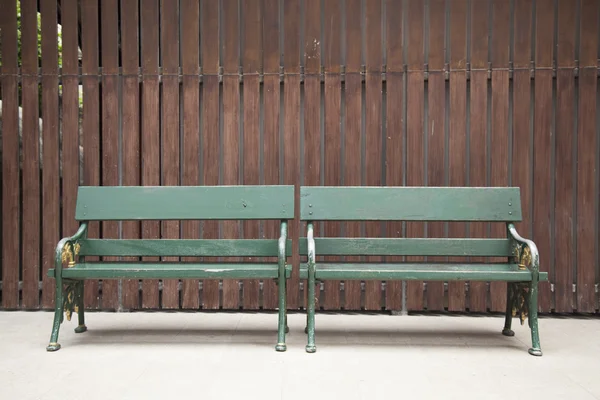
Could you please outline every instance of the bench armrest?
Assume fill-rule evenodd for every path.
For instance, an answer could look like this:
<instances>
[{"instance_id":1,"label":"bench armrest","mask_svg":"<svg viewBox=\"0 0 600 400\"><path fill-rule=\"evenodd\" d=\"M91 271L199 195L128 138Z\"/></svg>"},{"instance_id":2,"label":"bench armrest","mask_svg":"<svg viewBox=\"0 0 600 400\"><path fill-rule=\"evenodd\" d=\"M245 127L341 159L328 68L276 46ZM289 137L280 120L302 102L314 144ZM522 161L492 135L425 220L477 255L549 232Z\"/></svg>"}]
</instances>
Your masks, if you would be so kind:
<instances>
[{"instance_id":1,"label":"bench armrest","mask_svg":"<svg viewBox=\"0 0 600 400\"><path fill-rule=\"evenodd\" d=\"M61 272L62 268L62 262L67 260L72 263L74 263L77 250L75 247L76 241L86 237L88 224L87 222L81 224L77 232L72 236L61 239L57 245L55 252L55 276Z\"/></svg>"},{"instance_id":2,"label":"bench armrest","mask_svg":"<svg viewBox=\"0 0 600 400\"><path fill-rule=\"evenodd\" d=\"M531 261L526 263L533 273L537 275L539 272L539 253L537 247L533 241L524 238L519 235L513 223L508 224L508 229L509 233L513 240L520 244L523 250L519 252L521 258L518 262L522 262L523 257L525 248L528 248L531 257Z\"/></svg>"},{"instance_id":3,"label":"bench armrest","mask_svg":"<svg viewBox=\"0 0 600 400\"><path fill-rule=\"evenodd\" d=\"M280 231L280 237L278 241L278 250L279 266L285 268L287 240L288 221L282 221Z\"/></svg>"},{"instance_id":4,"label":"bench armrest","mask_svg":"<svg viewBox=\"0 0 600 400\"><path fill-rule=\"evenodd\" d=\"M309 222L307 226L307 237L308 259L308 264L314 266L316 257L316 248L314 238L314 228L312 222Z\"/></svg>"}]
</instances>

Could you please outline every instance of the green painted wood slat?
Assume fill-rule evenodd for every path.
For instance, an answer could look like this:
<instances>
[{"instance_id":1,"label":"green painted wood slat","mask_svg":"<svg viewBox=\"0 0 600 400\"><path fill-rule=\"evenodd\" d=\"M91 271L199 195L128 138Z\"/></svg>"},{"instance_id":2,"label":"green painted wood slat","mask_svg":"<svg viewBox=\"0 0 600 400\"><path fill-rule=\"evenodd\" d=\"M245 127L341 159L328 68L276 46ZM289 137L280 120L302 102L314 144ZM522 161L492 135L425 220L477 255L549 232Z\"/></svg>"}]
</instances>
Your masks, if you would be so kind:
<instances>
[{"instance_id":1,"label":"green painted wood slat","mask_svg":"<svg viewBox=\"0 0 600 400\"><path fill-rule=\"evenodd\" d=\"M453 280L486 281L504 281L525 282L533 280L530 270L520 270L517 264L464 264L420 263L390 264L370 263L350 264L335 263L325 264L316 264L315 279L370 280L438 280L449 281ZM303 262L300 266L300 279L308 279L307 264ZM539 281L548 281L547 273L540 272Z\"/></svg>"},{"instance_id":2,"label":"green painted wood slat","mask_svg":"<svg viewBox=\"0 0 600 400\"><path fill-rule=\"evenodd\" d=\"M242 256L255 257L278 257L278 240L274 239L174 239L148 240L111 240L93 239L91 240L79 240L80 247L79 256L129 256L133 257L148 256L208 257ZM286 250L289 257L291 254L291 240L287 240Z\"/></svg>"},{"instance_id":3,"label":"green painted wood slat","mask_svg":"<svg viewBox=\"0 0 600 400\"><path fill-rule=\"evenodd\" d=\"M315 238L316 255L369 255L420 256L472 256L505 257L512 256L511 239L464 239L412 238ZM306 238L300 238L300 255L308 255Z\"/></svg>"},{"instance_id":4,"label":"green painted wood slat","mask_svg":"<svg viewBox=\"0 0 600 400\"><path fill-rule=\"evenodd\" d=\"M62 269L62 277L68 279L118 279L122 278L137 279L202 279L231 278L266 279L278 277L278 263L264 264L258 264L247 263L243 264L231 263L179 263L175 262L149 263L132 262L132 263L105 262L101 263L82 263L70 268ZM286 279L291 276L291 265L286 265ZM54 276L54 269L49 269L48 276Z\"/></svg>"},{"instance_id":5,"label":"green painted wood slat","mask_svg":"<svg viewBox=\"0 0 600 400\"><path fill-rule=\"evenodd\" d=\"M294 187L290 185L274 186L149 186L141 187L107 186L97 187L83 186L79 188L75 219L81 220L186 220L195 219L218 220L275 219L292 219L294 215Z\"/></svg>"},{"instance_id":6,"label":"green painted wood slat","mask_svg":"<svg viewBox=\"0 0 600 400\"><path fill-rule=\"evenodd\" d=\"M314 187L303 186L301 190L301 220L316 221L339 220L371 220L438 221L520 221L522 217L520 201L520 189L508 187L383 187Z\"/></svg>"}]
</instances>

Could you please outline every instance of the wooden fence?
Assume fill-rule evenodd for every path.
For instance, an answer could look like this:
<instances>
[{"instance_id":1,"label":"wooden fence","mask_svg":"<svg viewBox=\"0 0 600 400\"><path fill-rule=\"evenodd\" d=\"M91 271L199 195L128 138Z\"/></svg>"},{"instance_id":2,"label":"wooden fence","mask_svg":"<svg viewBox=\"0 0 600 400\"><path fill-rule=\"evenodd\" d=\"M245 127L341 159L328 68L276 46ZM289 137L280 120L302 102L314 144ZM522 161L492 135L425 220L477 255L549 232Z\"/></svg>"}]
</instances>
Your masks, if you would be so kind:
<instances>
[{"instance_id":1,"label":"wooden fence","mask_svg":"<svg viewBox=\"0 0 600 400\"><path fill-rule=\"evenodd\" d=\"M1 306L5 309L52 308L54 280L47 277L59 237L75 233L74 209L77 185L206 185L229 184L493 186L520 186L525 220L517 226L521 233L536 240L541 252L541 269L549 272L550 283L541 287L540 311L597 313L600 276L599 250L600 130L600 2L596 0L201 0L40 0L21 0L19 19L16 0L0 0L2 135L2 279ZM276 307L275 284L269 281L123 281L88 282L85 302L90 309L272 309ZM505 287L502 283L378 282L326 282L319 295L323 309L504 311ZM276 228L268 223L229 224L155 221L91 224L91 236L137 238L276 237ZM495 236L504 234L504 228L482 224L333 224L319 227L325 235L422 236ZM289 286L289 309L304 308L304 290L294 257L294 273ZM302 226L293 223L294 250Z\"/></svg>"}]
</instances>

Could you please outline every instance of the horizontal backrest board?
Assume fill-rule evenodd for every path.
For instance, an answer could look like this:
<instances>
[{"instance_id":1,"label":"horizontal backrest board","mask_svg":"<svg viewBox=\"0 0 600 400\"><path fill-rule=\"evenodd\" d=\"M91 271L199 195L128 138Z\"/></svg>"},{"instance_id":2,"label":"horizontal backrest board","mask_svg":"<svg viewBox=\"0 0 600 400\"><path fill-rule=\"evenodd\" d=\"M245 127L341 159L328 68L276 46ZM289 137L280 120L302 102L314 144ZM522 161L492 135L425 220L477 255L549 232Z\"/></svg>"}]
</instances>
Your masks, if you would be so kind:
<instances>
[{"instance_id":1,"label":"horizontal backrest board","mask_svg":"<svg viewBox=\"0 0 600 400\"><path fill-rule=\"evenodd\" d=\"M170 239L162 239L158 240L146 239L127 240L109 239L85 239L77 241L80 245L79 256L130 256L134 257L149 256L210 257L224 257L228 256L247 257L278 257L278 239L272 239ZM292 240L287 239L286 254L291 255Z\"/></svg>"},{"instance_id":2,"label":"horizontal backrest board","mask_svg":"<svg viewBox=\"0 0 600 400\"><path fill-rule=\"evenodd\" d=\"M473 256L482 257L506 257L512 255L511 241L507 239L455 239L433 238L315 238L315 250L317 256L336 255L346 255L350 256L361 255L374 255L383 256L387 255L402 256L446 256L469 257ZM307 255L307 238L300 238L299 245L300 255Z\"/></svg>"},{"instance_id":3,"label":"horizontal backrest board","mask_svg":"<svg viewBox=\"0 0 600 400\"><path fill-rule=\"evenodd\" d=\"M520 189L515 187L397 187L300 187L300 200L301 220L317 221L336 220L365 220L444 221L521 221Z\"/></svg>"},{"instance_id":4,"label":"horizontal backrest board","mask_svg":"<svg viewBox=\"0 0 600 400\"><path fill-rule=\"evenodd\" d=\"M289 184L279 186L149 186L141 187L121 186L79 187L76 211L76 220L190 220L194 219L217 220L280 219L292 219L294 215L294 187Z\"/></svg>"}]
</instances>

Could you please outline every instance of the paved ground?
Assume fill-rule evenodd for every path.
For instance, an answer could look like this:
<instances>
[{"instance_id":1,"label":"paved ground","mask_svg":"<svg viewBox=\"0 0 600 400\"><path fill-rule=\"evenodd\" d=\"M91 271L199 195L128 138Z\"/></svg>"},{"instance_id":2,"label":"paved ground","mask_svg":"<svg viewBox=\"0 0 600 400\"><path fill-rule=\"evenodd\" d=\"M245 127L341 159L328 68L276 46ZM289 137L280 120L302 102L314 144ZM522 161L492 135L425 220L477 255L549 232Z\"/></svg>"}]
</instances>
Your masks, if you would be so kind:
<instances>
[{"instance_id":1,"label":"paved ground","mask_svg":"<svg viewBox=\"0 0 600 400\"><path fill-rule=\"evenodd\" d=\"M495 317L350 315L317 314L317 354L305 354L304 314L291 314L289 318L288 352L274 352L276 314L219 313L87 313L88 333L74 334L75 320L63 323L60 341L62 349L54 354L45 351L51 328L52 314L48 312L2 312L0 316L0 399L169 399L180 398L217 399L370 399L406 398L483 399L600 399L600 319L542 319L540 323L543 358L530 356L527 351L530 344L529 329L514 322L515 338L500 336L503 318Z\"/></svg>"}]
</instances>

